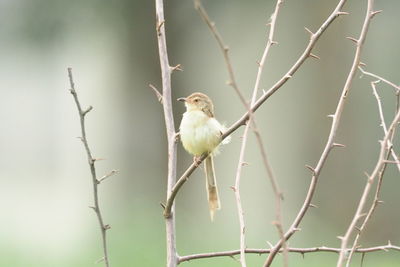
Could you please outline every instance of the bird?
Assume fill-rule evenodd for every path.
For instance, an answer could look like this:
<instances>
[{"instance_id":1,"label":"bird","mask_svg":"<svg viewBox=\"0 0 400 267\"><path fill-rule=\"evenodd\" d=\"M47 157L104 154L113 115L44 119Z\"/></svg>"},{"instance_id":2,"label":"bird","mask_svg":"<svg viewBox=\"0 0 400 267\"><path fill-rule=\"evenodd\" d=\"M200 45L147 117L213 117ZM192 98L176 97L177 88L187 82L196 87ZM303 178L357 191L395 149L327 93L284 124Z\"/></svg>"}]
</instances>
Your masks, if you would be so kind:
<instances>
[{"instance_id":1,"label":"bird","mask_svg":"<svg viewBox=\"0 0 400 267\"><path fill-rule=\"evenodd\" d=\"M185 97L178 98L177 100L185 103L186 109L181 121L179 133L182 144L186 151L194 156L195 160L205 154L209 155L204 160L206 180L206 185L211 222L212 222L216 211L220 209L221 207L215 173L213 158L218 152L218 148L221 141L224 145L229 142L230 138L229 136L222 141L222 135L226 130L225 126L220 123L214 116L214 107L210 98L205 94L197 92Z\"/></svg>"}]
</instances>

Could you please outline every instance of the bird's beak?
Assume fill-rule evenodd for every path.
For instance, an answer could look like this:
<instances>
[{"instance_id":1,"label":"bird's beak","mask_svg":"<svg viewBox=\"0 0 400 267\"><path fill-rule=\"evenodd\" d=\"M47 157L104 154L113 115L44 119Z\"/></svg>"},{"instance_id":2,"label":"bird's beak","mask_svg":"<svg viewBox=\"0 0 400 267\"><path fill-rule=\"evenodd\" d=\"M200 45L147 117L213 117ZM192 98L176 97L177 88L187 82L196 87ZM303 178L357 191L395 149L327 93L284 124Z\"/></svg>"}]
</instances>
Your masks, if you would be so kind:
<instances>
[{"instance_id":1,"label":"bird's beak","mask_svg":"<svg viewBox=\"0 0 400 267\"><path fill-rule=\"evenodd\" d=\"M182 98L178 98L177 101L186 102L186 98L184 97L180 97Z\"/></svg>"}]
</instances>

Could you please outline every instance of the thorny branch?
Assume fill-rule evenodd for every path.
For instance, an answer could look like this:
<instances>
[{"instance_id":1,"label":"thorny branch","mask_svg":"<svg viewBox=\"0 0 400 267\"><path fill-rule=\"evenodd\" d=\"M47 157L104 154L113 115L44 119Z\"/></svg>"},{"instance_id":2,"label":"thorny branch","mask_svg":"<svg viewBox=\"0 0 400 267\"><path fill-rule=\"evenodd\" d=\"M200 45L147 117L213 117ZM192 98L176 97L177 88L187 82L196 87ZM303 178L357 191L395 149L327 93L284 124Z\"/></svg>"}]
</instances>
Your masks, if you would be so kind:
<instances>
[{"instance_id":1,"label":"thorny branch","mask_svg":"<svg viewBox=\"0 0 400 267\"><path fill-rule=\"evenodd\" d=\"M338 262L338 266L342 266L344 260L345 260L347 250L347 243L353 230L356 229L356 225L357 221L366 215L362 213L365 205L366 205L366 201L374 181L376 177L378 177L381 170L386 162L385 157L389 150L389 146L388 142L395 128L399 124L400 120L400 110L398 110L396 115L388 129L388 133L384 137L384 138L381 142L381 147L378 160L372 174L368 176L367 182L360 200L357 209L351 222L344 236L342 238L341 236L342 242L340 256Z\"/></svg>"},{"instance_id":2,"label":"thorny branch","mask_svg":"<svg viewBox=\"0 0 400 267\"><path fill-rule=\"evenodd\" d=\"M363 24L360 35L356 43L356 50L354 58L352 67L348 77L349 85L350 86L351 81L353 78L360 63L360 59L361 55L362 47L365 41L371 20L377 12L373 12L374 0L368 0L367 5L367 9ZM337 266L340 267L342 266L346 256L345 254L347 250L347 243L356 223L360 217L363 206L364 205L360 205L354 218L344 236L341 240L341 251L338 259ZM366 193L365 198L366 198L372 183L368 185L370 187L364 192ZM345 97L347 96L347 89L342 96ZM377 171L379 171L382 167L381 165ZM383 154L380 155L383 157Z\"/></svg>"},{"instance_id":3,"label":"thorny branch","mask_svg":"<svg viewBox=\"0 0 400 267\"><path fill-rule=\"evenodd\" d=\"M332 148L342 145L334 144L334 140L344 105L347 94L350 88L351 83L355 73L355 69L358 65L359 60L356 56L354 60L353 65L350 72L343 89L341 98L340 99L335 114L332 116L333 118L332 124L327 143L315 168L309 167L312 172L312 176L309 188L303 204L301 208L289 229L285 234L285 238L278 241L278 243L274 246L264 264L264 266L269 266L272 264L273 260L277 253L281 249L284 240L288 240L295 232L299 230L299 225L311 205L311 201L313 197L319 176L322 169ZM347 14L341 10L346 1L347 0L341 0L328 18L321 26L316 33L312 33L310 30L306 29L310 34L310 40L309 49L306 54L310 57L311 53L312 45L310 46L314 38L318 38L337 16Z\"/></svg>"},{"instance_id":4,"label":"thorny branch","mask_svg":"<svg viewBox=\"0 0 400 267\"><path fill-rule=\"evenodd\" d=\"M171 198L173 188L175 184L176 180L177 147L175 127L172 107L171 90L171 75L173 71L178 69L179 65L176 67L171 67L169 63L166 41L164 11L163 0L155 0L156 16L156 28L158 44L160 63L162 78L162 98L160 95L158 99L162 100L168 145L168 164L167 187L167 199ZM176 238L174 208L174 203L170 203L168 216L165 216L167 249L167 267L173 267L177 266L178 260L178 256L176 250ZM159 92L156 89L155 92Z\"/></svg>"},{"instance_id":5,"label":"thorny branch","mask_svg":"<svg viewBox=\"0 0 400 267\"><path fill-rule=\"evenodd\" d=\"M233 250L229 251L215 252L207 253L195 254L184 256L179 256L179 263L192 260L219 257L223 257L225 256L232 257L240 254L240 250ZM340 253L341 249L340 248L324 247L300 248L295 248L289 247L288 252L294 253L298 253L303 255L309 253L321 252ZM363 248L358 248L354 251L357 253L362 253L362 254L374 252L384 251L386 252L390 250L400 251L400 247L392 245L389 240L387 245L373 247ZM254 249L248 248L244 251L248 254L266 254L271 253L271 249ZM280 248L279 253L281 253L284 251ZM349 252L350 249L346 250Z\"/></svg>"},{"instance_id":6,"label":"thorny branch","mask_svg":"<svg viewBox=\"0 0 400 267\"><path fill-rule=\"evenodd\" d=\"M105 266L108 267L110 266L109 261L107 245L106 233L110 226L104 223L100 208L98 192L98 185L106 178L102 179L98 179L96 174L95 163L96 159L92 157L91 151L87 140L85 124L85 116L92 110L92 106L90 106L85 110L82 109L75 87L72 72L72 68L68 68L68 74L70 85L70 92L74 99L79 114L81 130L81 136L80 138L85 148L91 173L92 178L93 188L94 206L90 208L92 208L97 216L101 232L102 239L103 253L103 258L100 260L104 260ZM108 175L111 176L112 174Z\"/></svg>"},{"instance_id":7,"label":"thorny branch","mask_svg":"<svg viewBox=\"0 0 400 267\"><path fill-rule=\"evenodd\" d=\"M353 242L353 245L349 254L346 265L348 267L350 266L351 260L354 253L358 244L358 241L367 225L367 224L379 203L383 203L380 199L380 195L383 178L387 166L387 162L386 160L378 174L378 182L376 187L374 199L368 212L361 226L357 228L357 234ZM371 82L371 86L375 97L377 101L378 109L380 116L381 124L384 130L384 134L387 135L387 128L384 119L383 111L381 101L376 89L376 82ZM385 159L388 160L391 152L395 153L394 152L392 143L394 134L394 130L390 138L389 136L388 142L389 150L386 154Z\"/></svg>"}]
</instances>

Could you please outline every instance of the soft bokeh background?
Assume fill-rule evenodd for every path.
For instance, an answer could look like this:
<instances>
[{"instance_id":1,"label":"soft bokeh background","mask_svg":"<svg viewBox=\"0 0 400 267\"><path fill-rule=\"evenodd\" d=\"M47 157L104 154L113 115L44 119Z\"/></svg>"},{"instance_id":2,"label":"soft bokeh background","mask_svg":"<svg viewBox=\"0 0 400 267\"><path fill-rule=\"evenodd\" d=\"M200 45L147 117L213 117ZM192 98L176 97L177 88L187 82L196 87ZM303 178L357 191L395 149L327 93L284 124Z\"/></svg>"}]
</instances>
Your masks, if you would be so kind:
<instances>
[{"instance_id":1,"label":"soft bokeh background","mask_svg":"<svg viewBox=\"0 0 400 267\"><path fill-rule=\"evenodd\" d=\"M94 156L107 159L96 164L100 176L112 169L119 169L120 173L102 184L100 188L102 210L105 220L113 228L108 232L111 266L163 266L165 261L165 242L164 223L159 202L166 198L166 142L162 109L147 84L151 82L160 88L160 73L156 43L154 1L108 1L0 0L0 84L1 94L0 117L1 124L0 139L0 266L83 266L93 266L102 255L99 231L95 215L88 207L92 202L91 180L86 158L81 142L76 138L80 133L77 111L69 91L66 67L73 67L77 89L83 106L93 105L94 109L87 117L88 137ZM322 37L314 50L322 60L308 60L288 83L282 88L256 113L271 162L285 196L283 215L285 229L290 225L303 201L310 181L310 173L303 165L315 165L326 141L331 122L327 115L333 113L353 57L354 44L344 36L358 36L365 11L365 1L352 1L344 8L352 15L337 19ZM310 210L301 225L302 230L290 240L290 245L297 247L322 246L341 246L336 236L343 234L353 215L366 179L363 173L371 171L377 159L378 141L382 136L376 105L367 76L360 80L358 74L348 98L336 141L346 144L346 149L333 150L324 169L313 201L319 208ZM171 65L182 64L184 71L173 75L173 98L185 96L195 91L201 91L211 96L215 103L217 117L229 126L245 111L232 89L226 85L227 75L222 56L211 34L194 9L192 1L171 0L166 2L167 38ZM212 224L209 219L202 171L197 170L177 197L177 247L181 255L195 253L239 248L239 230L234 195L230 187L234 182L242 128L215 161L223 207ZM241 90L249 97L254 84L257 64L265 44L268 21L275 1L205 1L205 6L216 23L230 48L237 79ZM280 44L273 47L262 81L262 88L267 89L292 65L307 44L308 36L303 27L315 30L333 9L336 0L285 1L278 20L275 39ZM273 195L253 137L251 135L245 160L251 164L243 170L241 187L246 223L248 247L261 248L277 241L276 230L271 223L274 218ZM376 8L385 10L372 21L362 58L368 69L398 83L400 35L398 30L400 2L395 0L377 1ZM361 241L363 246L385 245L389 239L395 244L400 244L399 173L390 165L383 185L382 198L385 202L375 213ZM290 256L291 266L327 266L335 264L338 255L322 253ZM399 252L379 252L366 255L363 266L399 266ZM181 266L239 266L231 257L186 262ZM395 105L393 90L387 86L379 85L388 122L393 114ZM191 163L191 157L179 146L179 174ZM266 256L247 255L249 266L259 266ZM174 107L177 126L184 108L178 101ZM355 256L354 265L358 266L361 257ZM275 265L280 267L278 255Z\"/></svg>"}]
</instances>

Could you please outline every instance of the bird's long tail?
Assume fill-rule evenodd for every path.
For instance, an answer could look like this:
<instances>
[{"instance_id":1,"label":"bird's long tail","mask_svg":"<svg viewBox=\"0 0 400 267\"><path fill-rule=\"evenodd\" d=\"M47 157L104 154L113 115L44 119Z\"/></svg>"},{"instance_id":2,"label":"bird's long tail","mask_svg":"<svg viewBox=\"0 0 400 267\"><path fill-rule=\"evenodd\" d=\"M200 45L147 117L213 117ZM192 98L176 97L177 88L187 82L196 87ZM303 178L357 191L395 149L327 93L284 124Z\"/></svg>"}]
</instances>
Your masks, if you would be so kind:
<instances>
[{"instance_id":1,"label":"bird's long tail","mask_svg":"<svg viewBox=\"0 0 400 267\"><path fill-rule=\"evenodd\" d=\"M218 192L213 161L213 157L214 156L210 155L205 159L206 186L208 197L209 207L211 220L213 220L214 214L216 210L220 209L220 202Z\"/></svg>"}]
</instances>

